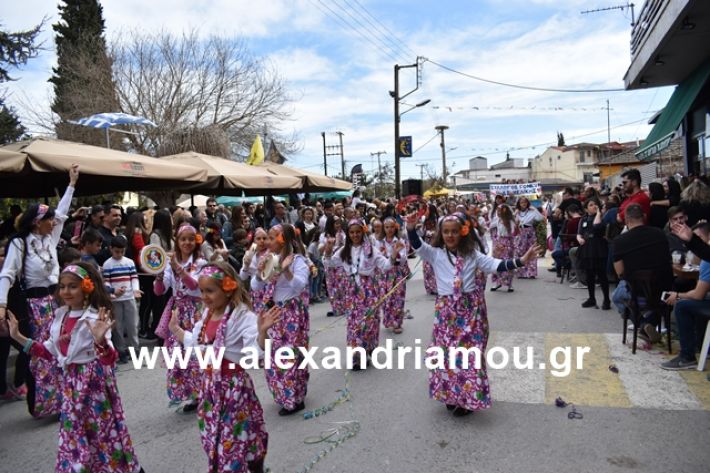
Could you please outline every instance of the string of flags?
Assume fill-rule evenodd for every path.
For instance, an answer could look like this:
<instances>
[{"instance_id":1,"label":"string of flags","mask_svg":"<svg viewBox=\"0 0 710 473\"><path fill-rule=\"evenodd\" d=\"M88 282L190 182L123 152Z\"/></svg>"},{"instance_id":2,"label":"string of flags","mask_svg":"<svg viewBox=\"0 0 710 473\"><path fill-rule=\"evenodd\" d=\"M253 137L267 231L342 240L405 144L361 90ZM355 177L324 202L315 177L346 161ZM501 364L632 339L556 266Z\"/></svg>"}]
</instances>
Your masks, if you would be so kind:
<instances>
[{"instance_id":1,"label":"string of flags","mask_svg":"<svg viewBox=\"0 0 710 473\"><path fill-rule=\"evenodd\" d=\"M466 111L470 110L479 111L507 111L511 110L532 111L557 112L561 111L584 112L591 112L606 111L607 107L564 107L556 106L552 107L534 106L519 106L512 105L508 106L432 106L433 109L438 110L442 110L451 112L456 111Z\"/></svg>"}]
</instances>

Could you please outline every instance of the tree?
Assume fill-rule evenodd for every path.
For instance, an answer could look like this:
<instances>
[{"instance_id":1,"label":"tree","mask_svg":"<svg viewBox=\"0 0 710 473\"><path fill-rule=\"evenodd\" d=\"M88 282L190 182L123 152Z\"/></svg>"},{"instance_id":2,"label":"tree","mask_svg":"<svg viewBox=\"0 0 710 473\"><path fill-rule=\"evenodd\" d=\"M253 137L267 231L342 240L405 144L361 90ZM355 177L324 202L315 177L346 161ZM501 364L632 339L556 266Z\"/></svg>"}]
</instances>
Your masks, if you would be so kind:
<instances>
[{"instance_id":1,"label":"tree","mask_svg":"<svg viewBox=\"0 0 710 473\"><path fill-rule=\"evenodd\" d=\"M17 141L25 137L26 135L26 129L21 123L13 108L5 106L4 99L0 98L0 145Z\"/></svg>"},{"instance_id":2,"label":"tree","mask_svg":"<svg viewBox=\"0 0 710 473\"><path fill-rule=\"evenodd\" d=\"M562 147L566 146L565 145L565 141L563 133L558 131L557 134L557 146Z\"/></svg>"},{"instance_id":3,"label":"tree","mask_svg":"<svg viewBox=\"0 0 710 473\"><path fill-rule=\"evenodd\" d=\"M105 28L101 6L97 0L63 0L63 5L59 4L60 21L54 25L57 60L57 67L53 68L53 75L49 80L54 86L54 98L51 109L60 118L55 128L58 138L105 146L103 131L74 125L65 122L97 113L120 111L113 84L111 63L106 50L106 43L103 35Z\"/></svg>"},{"instance_id":4,"label":"tree","mask_svg":"<svg viewBox=\"0 0 710 473\"><path fill-rule=\"evenodd\" d=\"M253 57L242 40L216 37L201 38L195 30L177 36L164 32L145 34L137 32L122 35L123 39L113 45L111 52L113 61L114 79L121 110L126 113L146 117L159 126L143 130L142 136L129 136L133 148L140 153L156 156L190 150L226 157L244 156L248 154L255 135L268 130L269 137L287 154L295 149L295 137L285 137L279 134L279 125L291 116L287 106L291 101L282 79L267 61ZM200 129L210 129L209 133L219 138L214 147L204 140L184 139L201 136ZM210 148L195 149L193 145L199 140ZM226 135L229 146L225 147L220 132Z\"/></svg>"},{"instance_id":5,"label":"tree","mask_svg":"<svg viewBox=\"0 0 710 473\"><path fill-rule=\"evenodd\" d=\"M26 64L31 59L37 56L41 49L41 44L37 44L37 39L47 19L43 19L38 25L29 30L16 32L8 32L0 29L0 83L15 80L10 74L9 67L16 68ZM21 123L14 109L5 105L5 98L0 89L0 144L3 144L16 141L24 137L26 133L26 129Z\"/></svg>"},{"instance_id":6,"label":"tree","mask_svg":"<svg viewBox=\"0 0 710 473\"><path fill-rule=\"evenodd\" d=\"M41 49L41 44L37 44L37 40L46 20L44 18L38 25L29 30L17 32L8 32L0 29L0 83L15 80L11 77L7 67L17 68L27 63L31 59L37 56Z\"/></svg>"}]
</instances>

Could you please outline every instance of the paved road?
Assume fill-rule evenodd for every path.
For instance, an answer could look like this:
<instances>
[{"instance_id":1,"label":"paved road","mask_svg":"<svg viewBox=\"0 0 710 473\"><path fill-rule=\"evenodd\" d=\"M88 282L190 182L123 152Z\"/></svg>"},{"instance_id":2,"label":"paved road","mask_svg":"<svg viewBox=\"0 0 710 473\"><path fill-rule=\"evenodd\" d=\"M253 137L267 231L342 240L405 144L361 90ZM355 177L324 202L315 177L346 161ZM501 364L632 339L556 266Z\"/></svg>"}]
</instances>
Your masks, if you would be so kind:
<instances>
[{"instance_id":1,"label":"paved road","mask_svg":"<svg viewBox=\"0 0 710 473\"><path fill-rule=\"evenodd\" d=\"M486 293L492 333L489 347L532 346L536 364L549 361L550 352L555 346L590 347L582 370L573 370L567 378L555 378L548 369L516 370L510 368L490 371L494 406L465 418L453 418L440 403L429 400L426 370L415 370L411 362L404 371L369 370L348 374L352 401L339 406L324 416L309 420L279 417L260 373L252 373L265 413L270 440L267 464L274 472L301 472L329 443L307 444L303 441L351 420L359 421L360 431L321 459L312 471L349 472L536 472L559 471L596 472L705 472L710 461L707 445L710 432L710 382L706 381L707 371L674 373L660 370L657 365L667 357L660 345L633 355L621 343L621 322L616 312L579 308L587 293L557 284L550 274L542 271L539 279L516 281L514 293ZM163 370L146 371L120 366L118 379L129 427L140 462L148 472L198 472L207 467L194 417L177 414L167 408ZM22 403L0 404L0 471L52 472L56 450L57 422L29 419ZM396 343L412 346L417 338L425 345L432 328L433 298L424 294L420 270L408 285L408 307L414 316L400 336L382 331L381 344L389 336ZM344 371L312 371L306 409L324 406L337 398L346 381ZM325 317L326 305L318 304L311 312L313 346L345 346L345 324ZM568 420L566 410L553 406L557 396L575 404L583 419ZM608 370L610 363L620 368L618 375Z\"/></svg>"}]
</instances>

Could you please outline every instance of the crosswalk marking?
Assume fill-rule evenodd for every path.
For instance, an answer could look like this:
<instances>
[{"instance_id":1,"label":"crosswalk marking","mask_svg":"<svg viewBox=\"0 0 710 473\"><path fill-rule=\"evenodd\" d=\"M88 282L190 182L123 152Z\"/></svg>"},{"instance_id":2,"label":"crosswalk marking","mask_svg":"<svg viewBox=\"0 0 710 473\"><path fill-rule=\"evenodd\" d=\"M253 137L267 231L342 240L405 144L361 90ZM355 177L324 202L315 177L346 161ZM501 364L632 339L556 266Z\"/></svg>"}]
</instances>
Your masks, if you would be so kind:
<instances>
[{"instance_id":1,"label":"crosswalk marking","mask_svg":"<svg viewBox=\"0 0 710 473\"><path fill-rule=\"evenodd\" d=\"M662 370L659 365L669 357L665 354L659 354L659 350L646 351L639 349L635 355L631 353L630 347L622 345L619 333L606 334L594 333L530 333L493 331L491 335L488 347L498 346L507 349L511 356L513 347L518 346L524 351L528 346L533 348L535 363L544 362L548 363L551 350L555 347L572 347L572 353L576 356L576 347L590 347L591 351L585 355L583 369L575 370L576 358L572 358L572 369L567 377L555 377L550 373L551 365L544 369L518 370L510 363L505 369L489 369L493 399L500 401L539 404L553 404L558 396L579 406L592 406L628 408L632 407L671 410L710 410L710 383L706 378L708 372L687 371L677 372ZM613 364L618 368L618 373L611 372L608 367Z\"/></svg>"}]
</instances>

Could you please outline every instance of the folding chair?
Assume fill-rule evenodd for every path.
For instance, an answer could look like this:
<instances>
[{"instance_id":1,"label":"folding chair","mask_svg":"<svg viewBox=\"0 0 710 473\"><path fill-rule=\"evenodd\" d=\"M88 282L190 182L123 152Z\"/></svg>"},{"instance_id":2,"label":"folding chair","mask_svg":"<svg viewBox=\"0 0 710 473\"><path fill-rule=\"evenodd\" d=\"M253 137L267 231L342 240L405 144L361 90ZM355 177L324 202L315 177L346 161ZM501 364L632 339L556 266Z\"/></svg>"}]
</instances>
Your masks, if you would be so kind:
<instances>
[{"instance_id":1,"label":"folding chair","mask_svg":"<svg viewBox=\"0 0 710 473\"><path fill-rule=\"evenodd\" d=\"M671 341L670 316L671 314L670 307L661 300L661 294L663 290L662 275L658 275L658 271L650 270L638 270L630 275L626 279L629 285L631 292L631 301L629 305L630 310L624 312L623 321L623 329L622 342L626 344L628 320L632 317L634 325L632 347L632 354L636 353L639 326L641 323L643 311L652 311L657 313L660 317L658 327L660 332L661 326L661 322L665 325L668 344L668 353L672 354ZM646 300L643 307L639 302L640 297Z\"/></svg>"}]
</instances>

